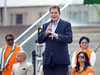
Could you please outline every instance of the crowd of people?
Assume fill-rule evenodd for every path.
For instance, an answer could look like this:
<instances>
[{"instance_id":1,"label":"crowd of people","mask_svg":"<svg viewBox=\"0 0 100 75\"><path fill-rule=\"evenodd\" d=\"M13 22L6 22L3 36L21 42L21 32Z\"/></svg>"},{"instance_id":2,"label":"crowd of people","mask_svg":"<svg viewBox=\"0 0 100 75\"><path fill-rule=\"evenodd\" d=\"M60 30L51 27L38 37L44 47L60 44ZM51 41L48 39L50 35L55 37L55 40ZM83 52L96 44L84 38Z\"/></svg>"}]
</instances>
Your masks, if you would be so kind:
<instances>
[{"instance_id":1,"label":"crowd of people","mask_svg":"<svg viewBox=\"0 0 100 75\"><path fill-rule=\"evenodd\" d=\"M0 69L1 73L0 71L1 74L0 75L33 75L33 65L26 62L26 53L23 49L23 48L19 46L14 43L14 36L11 34L9 34L5 36L5 40L7 44L7 45L2 47L1 49L0 47L0 57L1 55L0 60Z\"/></svg>"},{"instance_id":2,"label":"crowd of people","mask_svg":"<svg viewBox=\"0 0 100 75\"><path fill-rule=\"evenodd\" d=\"M74 52L73 55L71 63L72 69L71 75L95 75L94 72L93 68L95 64L96 58L95 52L92 50L88 49L89 41L90 41L88 37L82 36L84 37L81 37L79 41L79 46L80 44L81 49ZM42 67L40 69L40 74L38 75L44 75L43 72L43 68L42 70L43 66L42 64ZM44 56L44 51L43 54ZM42 62L43 64L43 61Z\"/></svg>"},{"instance_id":3,"label":"crowd of people","mask_svg":"<svg viewBox=\"0 0 100 75\"><path fill-rule=\"evenodd\" d=\"M67 21L61 19L60 16L60 7L55 5L49 8L49 12L51 20L51 21L44 24L41 32L38 37L38 40L37 40L39 44L44 43L46 44L45 49L42 55L43 56L42 60L42 64L40 70L40 75L68 75L68 67L70 64L70 60L68 48L68 44L71 44L73 41L73 33L71 27L71 23ZM23 48L19 46L14 43L14 36L12 34L8 34L5 38L7 45L8 46L3 46L0 50L0 70L2 71L2 75L33 75L33 65L27 62L26 61L26 53L23 49ZM95 52L92 50L91 50L88 48L89 44L90 41L88 37L82 36L79 41L79 45L81 49L74 52L73 55L71 63L72 67L72 70L71 75L95 75L93 70L94 64L95 66L96 57Z\"/></svg>"},{"instance_id":4,"label":"crowd of people","mask_svg":"<svg viewBox=\"0 0 100 75\"><path fill-rule=\"evenodd\" d=\"M78 74L83 75L88 74L86 75L90 74L88 75L94 75L93 67L94 67L96 59L96 56L93 50L91 50L88 48L89 42L90 41L88 37L82 36L84 37L81 37L79 41L79 46L80 44L81 49L74 52L73 55L71 64L73 69L72 68L72 72L71 75L80 75Z\"/></svg>"}]
</instances>

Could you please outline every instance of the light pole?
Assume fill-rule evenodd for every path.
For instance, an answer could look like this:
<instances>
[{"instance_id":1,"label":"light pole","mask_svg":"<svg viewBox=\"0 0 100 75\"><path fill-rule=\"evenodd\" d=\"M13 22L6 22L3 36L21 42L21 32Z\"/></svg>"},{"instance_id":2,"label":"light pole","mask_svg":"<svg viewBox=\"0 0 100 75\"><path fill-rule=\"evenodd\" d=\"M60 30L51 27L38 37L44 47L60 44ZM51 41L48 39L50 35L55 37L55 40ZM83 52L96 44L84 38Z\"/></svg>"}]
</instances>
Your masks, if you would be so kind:
<instances>
[{"instance_id":1,"label":"light pole","mask_svg":"<svg viewBox=\"0 0 100 75\"><path fill-rule=\"evenodd\" d=\"M0 26L2 26L3 20L3 8L1 6L0 11L0 23L1 21Z\"/></svg>"},{"instance_id":2,"label":"light pole","mask_svg":"<svg viewBox=\"0 0 100 75\"><path fill-rule=\"evenodd\" d=\"M5 3L4 8L4 25L6 25L6 15L7 9L6 4L6 0L5 0L4 5Z\"/></svg>"}]
</instances>

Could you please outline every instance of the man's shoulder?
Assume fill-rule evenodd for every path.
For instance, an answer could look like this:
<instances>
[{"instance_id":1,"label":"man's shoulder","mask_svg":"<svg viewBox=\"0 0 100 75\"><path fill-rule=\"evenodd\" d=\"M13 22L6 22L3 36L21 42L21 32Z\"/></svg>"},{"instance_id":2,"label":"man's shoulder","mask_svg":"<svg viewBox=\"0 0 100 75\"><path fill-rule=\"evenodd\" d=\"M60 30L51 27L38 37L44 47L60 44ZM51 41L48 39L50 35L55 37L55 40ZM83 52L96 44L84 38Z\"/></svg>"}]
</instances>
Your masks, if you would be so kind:
<instances>
[{"instance_id":1,"label":"man's shoulder","mask_svg":"<svg viewBox=\"0 0 100 75\"><path fill-rule=\"evenodd\" d=\"M89 71L93 70L94 69L90 66L89 65L86 69Z\"/></svg>"},{"instance_id":2,"label":"man's shoulder","mask_svg":"<svg viewBox=\"0 0 100 75\"><path fill-rule=\"evenodd\" d=\"M13 65L13 66L17 66L21 63L16 63L14 64Z\"/></svg>"},{"instance_id":3,"label":"man's shoulder","mask_svg":"<svg viewBox=\"0 0 100 75\"><path fill-rule=\"evenodd\" d=\"M74 51L77 53L77 52L81 52L80 48L79 50Z\"/></svg>"},{"instance_id":4,"label":"man's shoulder","mask_svg":"<svg viewBox=\"0 0 100 75\"><path fill-rule=\"evenodd\" d=\"M18 45L16 45L17 50L18 49L21 49L22 47Z\"/></svg>"},{"instance_id":5,"label":"man's shoulder","mask_svg":"<svg viewBox=\"0 0 100 75\"><path fill-rule=\"evenodd\" d=\"M71 23L62 19L60 19L60 22L70 23L69 24Z\"/></svg>"},{"instance_id":6,"label":"man's shoulder","mask_svg":"<svg viewBox=\"0 0 100 75\"><path fill-rule=\"evenodd\" d=\"M30 63L26 62L26 64L29 66L33 64Z\"/></svg>"},{"instance_id":7,"label":"man's shoulder","mask_svg":"<svg viewBox=\"0 0 100 75\"><path fill-rule=\"evenodd\" d=\"M42 25L49 25L50 23L51 22L47 22Z\"/></svg>"},{"instance_id":8,"label":"man's shoulder","mask_svg":"<svg viewBox=\"0 0 100 75\"><path fill-rule=\"evenodd\" d=\"M2 46L0 49L5 47L6 46Z\"/></svg>"},{"instance_id":9,"label":"man's shoulder","mask_svg":"<svg viewBox=\"0 0 100 75\"><path fill-rule=\"evenodd\" d=\"M86 49L92 52L94 50L88 49Z\"/></svg>"},{"instance_id":10,"label":"man's shoulder","mask_svg":"<svg viewBox=\"0 0 100 75\"><path fill-rule=\"evenodd\" d=\"M21 46L17 45L15 46L19 47Z\"/></svg>"}]
</instances>

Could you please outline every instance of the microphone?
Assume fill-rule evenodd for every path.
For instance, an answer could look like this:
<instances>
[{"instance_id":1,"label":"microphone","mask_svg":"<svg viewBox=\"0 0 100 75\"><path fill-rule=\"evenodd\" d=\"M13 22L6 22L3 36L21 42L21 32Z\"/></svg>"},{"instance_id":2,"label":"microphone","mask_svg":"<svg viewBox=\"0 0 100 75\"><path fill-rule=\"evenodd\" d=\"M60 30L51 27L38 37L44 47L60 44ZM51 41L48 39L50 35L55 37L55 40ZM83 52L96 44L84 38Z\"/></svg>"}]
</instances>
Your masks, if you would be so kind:
<instances>
[{"instance_id":1,"label":"microphone","mask_svg":"<svg viewBox=\"0 0 100 75\"><path fill-rule=\"evenodd\" d=\"M52 25L53 21L52 18L49 25L53 26ZM52 31L52 29L48 29L51 31ZM51 35L51 33L47 34L50 35Z\"/></svg>"},{"instance_id":2,"label":"microphone","mask_svg":"<svg viewBox=\"0 0 100 75\"><path fill-rule=\"evenodd\" d=\"M52 19L50 22L50 25L52 25L53 21Z\"/></svg>"},{"instance_id":3,"label":"microphone","mask_svg":"<svg viewBox=\"0 0 100 75\"><path fill-rule=\"evenodd\" d=\"M54 20L51 20L49 25L52 25L53 21ZM51 29L48 30L53 31Z\"/></svg>"}]
</instances>

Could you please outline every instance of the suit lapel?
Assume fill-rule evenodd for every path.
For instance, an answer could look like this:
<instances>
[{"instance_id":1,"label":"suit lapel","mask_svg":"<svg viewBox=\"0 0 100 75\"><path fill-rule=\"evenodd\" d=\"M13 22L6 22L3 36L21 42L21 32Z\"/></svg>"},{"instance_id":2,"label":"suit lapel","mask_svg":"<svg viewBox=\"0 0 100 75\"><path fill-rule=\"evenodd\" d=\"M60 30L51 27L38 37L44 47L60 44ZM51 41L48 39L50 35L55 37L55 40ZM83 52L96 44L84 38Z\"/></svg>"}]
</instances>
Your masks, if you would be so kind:
<instances>
[{"instance_id":1,"label":"suit lapel","mask_svg":"<svg viewBox=\"0 0 100 75\"><path fill-rule=\"evenodd\" d=\"M55 31L55 33L57 33L60 27L61 23L61 19L60 19L57 27Z\"/></svg>"},{"instance_id":2,"label":"suit lapel","mask_svg":"<svg viewBox=\"0 0 100 75\"><path fill-rule=\"evenodd\" d=\"M60 32L57 30L60 30L58 29L62 27L60 27L61 25L61 19L60 19L56 29L55 32L55 33ZM51 38L53 37L50 38L51 40L52 43L55 39L55 37Z\"/></svg>"},{"instance_id":3,"label":"suit lapel","mask_svg":"<svg viewBox=\"0 0 100 75\"><path fill-rule=\"evenodd\" d=\"M61 19L60 19L56 29L55 32L55 33L60 32L57 30L59 30L61 23ZM55 37L52 38L51 36L52 42L55 40Z\"/></svg>"}]
</instances>

